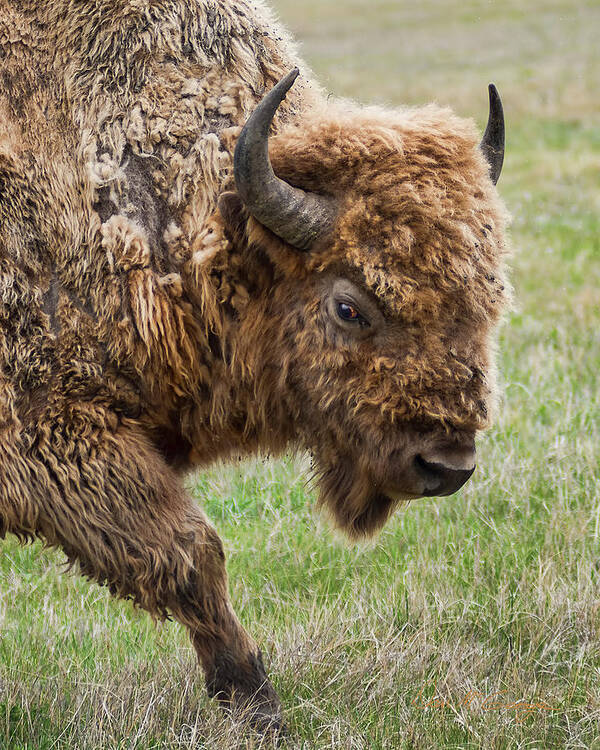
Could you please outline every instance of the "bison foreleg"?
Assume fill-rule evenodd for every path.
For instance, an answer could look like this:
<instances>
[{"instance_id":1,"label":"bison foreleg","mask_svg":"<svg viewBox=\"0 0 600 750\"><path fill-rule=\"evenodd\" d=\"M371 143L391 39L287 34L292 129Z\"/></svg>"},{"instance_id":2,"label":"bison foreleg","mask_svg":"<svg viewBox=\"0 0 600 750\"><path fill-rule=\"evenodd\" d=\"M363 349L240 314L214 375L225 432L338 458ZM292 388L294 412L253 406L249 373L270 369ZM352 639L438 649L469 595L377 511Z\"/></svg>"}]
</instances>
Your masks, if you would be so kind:
<instances>
[{"instance_id":1,"label":"bison foreleg","mask_svg":"<svg viewBox=\"0 0 600 750\"><path fill-rule=\"evenodd\" d=\"M35 456L29 456L29 465L35 467L30 487L36 486L35 515L36 533L64 549L70 561L77 562L85 575L109 586L112 593L132 600L159 619L171 615L186 626L206 675L208 692L239 715L261 728L280 728L280 702L265 673L259 649L240 624L229 602L223 547L217 533L200 510L190 501L175 475L142 436L131 430L104 431L78 443L76 434L69 435L65 443L64 426L61 440L52 440L58 432L48 431L46 440L38 442ZM32 534L32 521L28 520L24 533ZM8 530L20 533L14 521Z\"/></svg>"}]
</instances>

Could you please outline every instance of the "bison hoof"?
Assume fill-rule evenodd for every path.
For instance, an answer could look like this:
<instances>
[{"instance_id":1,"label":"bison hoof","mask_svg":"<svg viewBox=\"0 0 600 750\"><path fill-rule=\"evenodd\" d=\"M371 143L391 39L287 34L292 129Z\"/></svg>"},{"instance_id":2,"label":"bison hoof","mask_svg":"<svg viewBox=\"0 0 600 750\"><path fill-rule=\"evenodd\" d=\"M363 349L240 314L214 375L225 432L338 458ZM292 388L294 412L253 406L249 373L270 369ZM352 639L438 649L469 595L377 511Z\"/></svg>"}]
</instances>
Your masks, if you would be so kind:
<instances>
[{"instance_id":1,"label":"bison hoof","mask_svg":"<svg viewBox=\"0 0 600 750\"><path fill-rule=\"evenodd\" d=\"M230 712L235 720L246 724L259 733L282 739L288 735L282 719L280 699L266 676L260 651L243 664L236 663L230 658L221 656L207 676L207 690L210 697L216 698L224 708Z\"/></svg>"},{"instance_id":2,"label":"bison hoof","mask_svg":"<svg viewBox=\"0 0 600 750\"><path fill-rule=\"evenodd\" d=\"M233 719L250 727L258 733L280 738L287 736L287 731L284 725L279 698L270 684L266 683L257 691L251 695L245 694L234 689L230 697L226 698L222 693L216 697L226 709L231 712Z\"/></svg>"},{"instance_id":3,"label":"bison hoof","mask_svg":"<svg viewBox=\"0 0 600 750\"><path fill-rule=\"evenodd\" d=\"M241 715L242 720L248 724L252 729L261 735L272 737L278 746L282 741L288 738L289 734L283 720L281 712L271 713L266 712L262 709L256 710L247 707Z\"/></svg>"}]
</instances>

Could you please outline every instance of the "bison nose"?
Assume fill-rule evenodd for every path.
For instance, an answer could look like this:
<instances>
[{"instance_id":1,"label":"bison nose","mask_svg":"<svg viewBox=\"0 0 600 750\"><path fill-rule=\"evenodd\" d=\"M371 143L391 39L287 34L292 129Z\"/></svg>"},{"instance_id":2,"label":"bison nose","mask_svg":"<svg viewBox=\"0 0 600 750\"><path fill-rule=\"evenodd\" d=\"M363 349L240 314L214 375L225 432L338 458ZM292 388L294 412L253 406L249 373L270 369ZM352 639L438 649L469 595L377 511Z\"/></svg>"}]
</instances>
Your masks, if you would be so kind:
<instances>
[{"instance_id":1,"label":"bison nose","mask_svg":"<svg viewBox=\"0 0 600 750\"><path fill-rule=\"evenodd\" d=\"M472 474L475 468L475 451L474 444L466 446L449 446L416 455L414 462L415 469L424 482L423 496L443 496L452 494L462 487Z\"/></svg>"}]
</instances>

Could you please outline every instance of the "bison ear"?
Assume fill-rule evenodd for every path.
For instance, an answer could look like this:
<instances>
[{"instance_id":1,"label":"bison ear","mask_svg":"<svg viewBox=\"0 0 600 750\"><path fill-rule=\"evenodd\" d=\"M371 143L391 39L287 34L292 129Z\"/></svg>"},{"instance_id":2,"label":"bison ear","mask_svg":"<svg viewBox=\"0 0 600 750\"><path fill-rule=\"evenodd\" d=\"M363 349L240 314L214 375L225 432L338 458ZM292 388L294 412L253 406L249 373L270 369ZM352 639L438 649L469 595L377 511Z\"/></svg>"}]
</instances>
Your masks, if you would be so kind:
<instances>
[{"instance_id":1,"label":"bison ear","mask_svg":"<svg viewBox=\"0 0 600 750\"><path fill-rule=\"evenodd\" d=\"M218 199L218 209L225 225L232 235L237 235L241 229L244 222L245 211L243 202L235 191L226 191L221 194Z\"/></svg>"}]
</instances>

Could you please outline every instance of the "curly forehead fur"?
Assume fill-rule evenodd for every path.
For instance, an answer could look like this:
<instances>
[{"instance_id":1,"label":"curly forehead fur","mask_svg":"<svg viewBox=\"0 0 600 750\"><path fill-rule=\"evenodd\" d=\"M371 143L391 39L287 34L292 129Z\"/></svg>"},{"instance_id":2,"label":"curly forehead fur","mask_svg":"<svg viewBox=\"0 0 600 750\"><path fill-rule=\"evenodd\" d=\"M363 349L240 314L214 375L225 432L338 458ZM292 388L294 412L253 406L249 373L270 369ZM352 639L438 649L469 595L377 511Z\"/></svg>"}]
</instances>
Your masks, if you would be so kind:
<instances>
[{"instance_id":1,"label":"curly forehead fur","mask_svg":"<svg viewBox=\"0 0 600 750\"><path fill-rule=\"evenodd\" d=\"M448 293L463 297L464 311L478 322L495 322L503 302L503 232L507 214L487 176L488 167L477 147L478 135L472 122L456 117L451 111L433 106L396 112L340 106L318 111L272 141L271 155L278 172L295 185L340 196L343 203L332 246L328 246L326 256L314 264L316 269L342 260L361 268L368 286L389 308L409 321L439 314L441 295Z\"/></svg>"}]
</instances>

